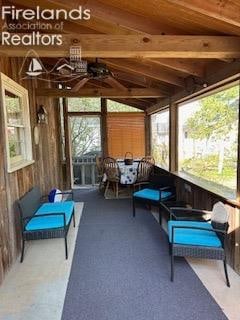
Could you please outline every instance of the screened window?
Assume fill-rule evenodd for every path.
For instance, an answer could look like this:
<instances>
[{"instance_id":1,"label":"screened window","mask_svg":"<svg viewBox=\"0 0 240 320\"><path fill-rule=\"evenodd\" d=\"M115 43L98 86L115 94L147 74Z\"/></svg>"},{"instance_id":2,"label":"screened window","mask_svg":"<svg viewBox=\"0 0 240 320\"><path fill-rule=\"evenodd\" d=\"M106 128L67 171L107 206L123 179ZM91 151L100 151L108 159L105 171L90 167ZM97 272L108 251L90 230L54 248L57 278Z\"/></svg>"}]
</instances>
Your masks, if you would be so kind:
<instances>
[{"instance_id":1,"label":"screened window","mask_svg":"<svg viewBox=\"0 0 240 320\"><path fill-rule=\"evenodd\" d=\"M101 99L99 98L68 98L68 111L71 112L100 112L101 110Z\"/></svg>"},{"instance_id":2,"label":"screened window","mask_svg":"<svg viewBox=\"0 0 240 320\"><path fill-rule=\"evenodd\" d=\"M169 170L169 111L168 109L152 115L151 118L151 142L152 156L154 157L156 165L157 165L167 170Z\"/></svg>"},{"instance_id":3,"label":"screened window","mask_svg":"<svg viewBox=\"0 0 240 320\"><path fill-rule=\"evenodd\" d=\"M179 170L191 178L200 185L216 193L231 199L236 199L237 175L237 160L238 138L238 123L239 101L239 82L226 87L217 92L213 92L197 100L179 105L178 159L179 163Z\"/></svg>"}]
</instances>

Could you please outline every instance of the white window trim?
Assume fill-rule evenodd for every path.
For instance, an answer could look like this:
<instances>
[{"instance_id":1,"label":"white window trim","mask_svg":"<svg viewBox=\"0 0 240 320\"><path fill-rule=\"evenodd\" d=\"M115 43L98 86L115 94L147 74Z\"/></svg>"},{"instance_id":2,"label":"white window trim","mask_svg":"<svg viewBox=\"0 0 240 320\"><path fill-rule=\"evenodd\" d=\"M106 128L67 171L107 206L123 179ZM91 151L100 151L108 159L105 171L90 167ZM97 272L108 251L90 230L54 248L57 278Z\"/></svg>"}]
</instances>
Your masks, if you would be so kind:
<instances>
[{"instance_id":1,"label":"white window trim","mask_svg":"<svg viewBox=\"0 0 240 320\"><path fill-rule=\"evenodd\" d=\"M4 120L5 132L5 143L7 158L7 168L8 174L18 170L30 165L34 163L32 151L32 145L31 130L30 121L29 104L29 100L28 91L23 87L4 74L0 72L0 90L1 88L0 100L3 107ZM17 162L11 161L10 156L9 144L7 128L7 113L5 99L5 91L8 91L15 95L19 96L21 99L23 110L24 132L24 141L25 145L24 150L23 159Z\"/></svg>"}]
</instances>

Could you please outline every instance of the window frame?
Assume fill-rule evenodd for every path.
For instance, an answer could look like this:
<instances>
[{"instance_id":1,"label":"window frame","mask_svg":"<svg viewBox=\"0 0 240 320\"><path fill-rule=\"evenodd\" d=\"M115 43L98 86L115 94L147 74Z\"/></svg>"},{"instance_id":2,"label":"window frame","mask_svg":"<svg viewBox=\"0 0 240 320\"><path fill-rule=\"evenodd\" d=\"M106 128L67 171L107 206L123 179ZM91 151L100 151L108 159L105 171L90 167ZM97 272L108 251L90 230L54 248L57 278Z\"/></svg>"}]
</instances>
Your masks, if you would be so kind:
<instances>
[{"instance_id":1,"label":"window frame","mask_svg":"<svg viewBox=\"0 0 240 320\"><path fill-rule=\"evenodd\" d=\"M167 168L163 167L156 163L155 165L165 171L170 172L170 135L171 137L170 132L171 128L170 127L170 106L168 105L166 106L160 110L157 111L150 115L150 149L152 157L153 155L153 148L152 137L153 131L152 120L152 116L162 113L163 113L167 111L168 113L168 166Z\"/></svg>"},{"instance_id":2,"label":"window frame","mask_svg":"<svg viewBox=\"0 0 240 320\"><path fill-rule=\"evenodd\" d=\"M238 78L233 80L219 86L206 91L200 94L193 97L188 97L190 98L182 100L176 103L177 109L177 118L176 131L177 141L176 145L177 157L177 170L173 173L186 181L188 181L196 186L208 191L230 201L238 201L239 195L238 197L239 189L239 174L240 166L239 162L240 148L239 142L240 140L239 136L240 132L240 79ZM202 183L199 183L198 176L196 176L196 180L194 177L190 176L186 173L179 170L179 128L180 130L179 123L179 108L183 106L192 102L200 100L207 97L218 93L234 86L234 85L238 85L239 89L238 91L239 95L238 112L238 119L237 134L238 138L237 155L236 181L236 188L235 186L236 195L235 199L229 198L224 195L221 191L218 193ZM205 181L210 181L209 179Z\"/></svg>"},{"instance_id":3,"label":"window frame","mask_svg":"<svg viewBox=\"0 0 240 320\"><path fill-rule=\"evenodd\" d=\"M7 159L7 169L8 173L11 173L34 163L32 149L32 142L30 120L29 105L29 101L28 90L26 89L4 74L0 72L0 100L3 107L3 112L5 135L5 144ZM22 115L23 125L11 125L11 127L16 128L22 127L23 132L23 142L22 153L14 157L10 157L9 137L8 130L9 124L7 118L7 108L5 98L7 92L8 92L19 97L22 109Z\"/></svg>"}]
</instances>

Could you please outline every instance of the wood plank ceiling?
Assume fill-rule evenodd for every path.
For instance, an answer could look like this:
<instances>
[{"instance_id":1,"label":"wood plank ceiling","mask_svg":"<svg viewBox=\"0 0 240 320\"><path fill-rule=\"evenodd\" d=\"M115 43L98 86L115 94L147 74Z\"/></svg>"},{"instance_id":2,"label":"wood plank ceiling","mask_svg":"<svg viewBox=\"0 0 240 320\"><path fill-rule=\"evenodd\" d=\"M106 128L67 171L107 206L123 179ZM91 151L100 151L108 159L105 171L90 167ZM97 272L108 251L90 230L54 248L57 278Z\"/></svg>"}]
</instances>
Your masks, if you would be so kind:
<instances>
[{"instance_id":1,"label":"wood plank ceiling","mask_svg":"<svg viewBox=\"0 0 240 320\"><path fill-rule=\"evenodd\" d=\"M239 42L240 30L240 2L236 0L150 0L146 1L132 0L76 0L72 1L60 0L30 0L26 1L20 0L11 0L5 3L14 5L18 8L24 8L28 7L35 8L37 4L42 8L61 9L59 8L72 9L80 5L91 10L91 19L87 21L70 21L64 22L64 35L77 34L110 35L140 35L144 36L157 35L167 36L182 35L205 36L236 36ZM107 58L102 57L99 61L105 63L112 72L118 83L111 81L105 84L101 81L91 80L84 84L83 90L94 88L98 90L112 88L112 92L116 92L122 88L149 89L148 93L152 89L158 89L160 93L160 98L154 96L126 98L120 95L116 100L144 110L156 103L159 99L170 96L187 87L190 82L201 86L205 85L205 79L206 70L215 66L219 69L227 64L232 63L233 59L226 58L222 55L215 55L213 60L210 55L205 59L197 57L193 58L165 58ZM56 63L56 58L47 57L43 59L44 64L50 66ZM70 82L71 87L76 89L75 96L78 90L77 80ZM189 41L188 45L190 49L193 43ZM92 56L87 60L94 61ZM95 59L99 57L96 52ZM240 57L236 53L236 58Z\"/></svg>"}]
</instances>

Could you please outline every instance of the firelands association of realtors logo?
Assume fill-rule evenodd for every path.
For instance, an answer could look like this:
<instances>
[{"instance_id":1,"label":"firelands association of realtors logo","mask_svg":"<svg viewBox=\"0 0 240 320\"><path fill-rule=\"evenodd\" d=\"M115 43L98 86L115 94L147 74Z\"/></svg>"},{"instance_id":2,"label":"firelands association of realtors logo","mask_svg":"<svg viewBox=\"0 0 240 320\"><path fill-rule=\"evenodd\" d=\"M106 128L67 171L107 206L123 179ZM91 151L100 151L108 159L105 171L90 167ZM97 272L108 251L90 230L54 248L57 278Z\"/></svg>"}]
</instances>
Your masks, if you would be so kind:
<instances>
[{"instance_id":1,"label":"firelands association of realtors logo","mask_svg":"<svg viewBox=\"0 0 240 320\"><path fill-rule=\"evenodd\" d=\"M29 49L24 60L21 70L21 78L28 78L36 77L41 80L49 80L49 75L54 76L54 81L58 81L58 77L65 81L72 80L87 73L87 62L81 59L81 46L69 46L69 59L61 59L50 69L44 66L38 54L37 47L52 46L63 46L63 40L64 25L65 21L89 20L91 17L90 9L80 6L71 10L61 9L48 9L37 6L34 8L20 9L10 5L1 7L1 18L3 22L0 40L1 45L14 47L23 46Z\"/></svg>"}]
</instances>

